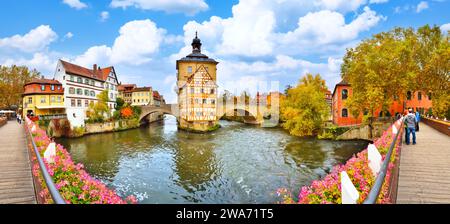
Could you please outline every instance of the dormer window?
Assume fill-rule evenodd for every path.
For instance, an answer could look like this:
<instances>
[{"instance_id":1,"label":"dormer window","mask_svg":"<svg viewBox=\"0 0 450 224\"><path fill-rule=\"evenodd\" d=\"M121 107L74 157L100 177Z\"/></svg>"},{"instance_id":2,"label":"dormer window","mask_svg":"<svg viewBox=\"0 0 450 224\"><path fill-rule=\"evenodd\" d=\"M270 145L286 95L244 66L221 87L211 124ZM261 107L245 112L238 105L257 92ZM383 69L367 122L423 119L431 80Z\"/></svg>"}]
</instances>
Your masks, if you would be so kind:
<instances>
[{"instance_id":1,"label":"dormer window","mask_svg":"<svg viewBox=\"0 0 450 224\"><path fill-rule=\"evenodd\" d=\"M53 85L51 85L51 90L54 91L55 90L55 86Z\"/></svg>"},{"instance_id":2,"label":"dormer window","mask_svg":"<svg viewBox=\"0 0 450 224\"><path fill-rule=\"evenodd\" d=\"M192 72L192 66L188 66L188 73L191 74Z\"/></svg>"},{"instance_id":3,"label":"dormer window","mask_svg":"<svg viewBox=\"0 0 450 224\"><path fill-rule=\"evenodd\" d=\"M41 91L45 91L45 85L41 85Z\"/></svg>"}]
</instances>

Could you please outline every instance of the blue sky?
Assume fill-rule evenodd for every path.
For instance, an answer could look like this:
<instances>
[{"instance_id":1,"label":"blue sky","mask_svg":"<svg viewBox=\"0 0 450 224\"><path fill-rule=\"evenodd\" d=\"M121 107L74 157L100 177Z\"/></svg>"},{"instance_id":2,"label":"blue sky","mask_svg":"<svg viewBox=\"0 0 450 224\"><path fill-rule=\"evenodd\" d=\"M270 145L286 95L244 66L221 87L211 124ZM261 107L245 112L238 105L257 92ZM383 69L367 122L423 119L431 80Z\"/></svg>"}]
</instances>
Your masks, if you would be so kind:
<instances>
[{"instance_id":1,"label":"blue sky","mask_svg":"<svg viewBox=\"0 0 450 224\"><path fill-rule=\"evenodd\" d=\"M190 52L190 43L196 30L203 42L203 52L219 61L218 74L219 84L225 88L237 87L237 91L266 83L277 80L281 90L288 84L295 85L300 77L307 72L319 73L325 78L330 89L340 80L339 69L346 48L355 46L359 41L376 33L389 30L396 26L407 27L417 27L427 24L440 26L444 30L450 29L450 0L333 0L234 0L230 1L204 0L16 0L4 0L0 9L0 64L6 65L17 64L35 67L47 77L52 78L56 62L60 58L89 67L94 63L104 66L115 65L119 80L125 83L135 83L141 86L152 86L163 94L172 102L176 99L172 89L175 83L175 61Z\"/></svg>"}]
</instances>

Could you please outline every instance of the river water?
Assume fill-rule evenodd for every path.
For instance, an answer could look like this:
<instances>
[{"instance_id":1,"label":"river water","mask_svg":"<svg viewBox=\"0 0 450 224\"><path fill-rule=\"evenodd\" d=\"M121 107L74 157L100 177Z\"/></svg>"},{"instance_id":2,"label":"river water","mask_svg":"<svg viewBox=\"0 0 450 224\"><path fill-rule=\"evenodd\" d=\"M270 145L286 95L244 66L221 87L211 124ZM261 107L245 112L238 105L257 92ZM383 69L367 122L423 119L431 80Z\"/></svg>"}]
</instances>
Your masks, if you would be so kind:
<instances>
[{"instance_id":1,"label":"river water","mask_svg":"<svg viewBox=\"0 0 450 224\"><path fill-rule=\"evenodd\" d=\"M71 154L74 161L83 163L87 171L93 176L113 188L123 197L134 193L141 203L277 203L276 189L283 187L290 189L296 197L301 186L310 184L312 180L320 178L327 174L334 165L344 162L367 146L366 141L333 141L294 137L279 128L261 128L236 122L220 121L222 128L215 132L207 134L196 134L178 131L175 118L170 116L163 121L136 129L120 132L92 135L76 139L57 139L56 141L66 147Z\"/></svg>"}]
</instances>

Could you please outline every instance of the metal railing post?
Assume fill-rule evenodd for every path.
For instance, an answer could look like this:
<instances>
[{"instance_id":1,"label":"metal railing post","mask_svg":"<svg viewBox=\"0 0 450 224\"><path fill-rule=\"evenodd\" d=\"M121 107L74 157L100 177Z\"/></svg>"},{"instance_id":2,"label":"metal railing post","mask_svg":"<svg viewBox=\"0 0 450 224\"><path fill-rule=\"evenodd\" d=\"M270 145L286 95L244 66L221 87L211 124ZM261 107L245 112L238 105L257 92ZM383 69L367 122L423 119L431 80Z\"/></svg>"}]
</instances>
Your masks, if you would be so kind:
<instances>
[{"instance_id":1,"label":"metal railing post","mask_svg":"<svg viewBox=\"0 0 450 224\"><path fill-rule=\"evenodd\" d=\"M399 135L402 131L403 125L403 120L400 121L402 121L395 137L389 148L389 150L383 162L377 177L373 186L363 204L375 204L381 190L383 184L385 180L385 176L386 176L389 163L394 149ZM395 125L395 121L394 124L392 125Z\"/></svg>"},{"instance_id":2,"label":"metal railing post","mask_svg":"<svg viewBox=\"0 0 450 224\"><path fill-rule=\"evenodd\" d=\"M46 184L50 194L55 204L66 204L65 200L62 197L56 187L52 179L47 170L44 162L41 157L36 145L34 141L33 135L29 129L28 124L25 124L28 133L31 139L32 146L35 154L38 161L39 167L40 167L43 178Z\"/></svg>"}]
</instances>

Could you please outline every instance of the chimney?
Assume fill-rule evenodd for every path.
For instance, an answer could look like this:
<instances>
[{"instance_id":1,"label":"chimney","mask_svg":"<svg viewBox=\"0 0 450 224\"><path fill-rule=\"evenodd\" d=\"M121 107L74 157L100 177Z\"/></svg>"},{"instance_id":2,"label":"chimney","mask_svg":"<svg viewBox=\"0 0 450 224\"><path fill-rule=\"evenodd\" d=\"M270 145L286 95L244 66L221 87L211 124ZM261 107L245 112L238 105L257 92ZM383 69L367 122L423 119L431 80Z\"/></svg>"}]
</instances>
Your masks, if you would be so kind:
<instances>
[{"instance_id":1,"label":"chimney","mask_svg":"<svg viewBox=\"0 0 450 224\"><path fill-rule=\"evenodd\" d=\"M94 74L97 70L97 64L95 64L94 63L93 68Z\"/></svg>"},{"instance_id":2,"label":"chimney","mask_svg":"<svg viewBox=\"0 0 450 224\"><path fill-rule=\"evenodd\" d=\"M45 78L43 74L41 77L41 79L44 79Z\"/></svg>"}]
</instances>

